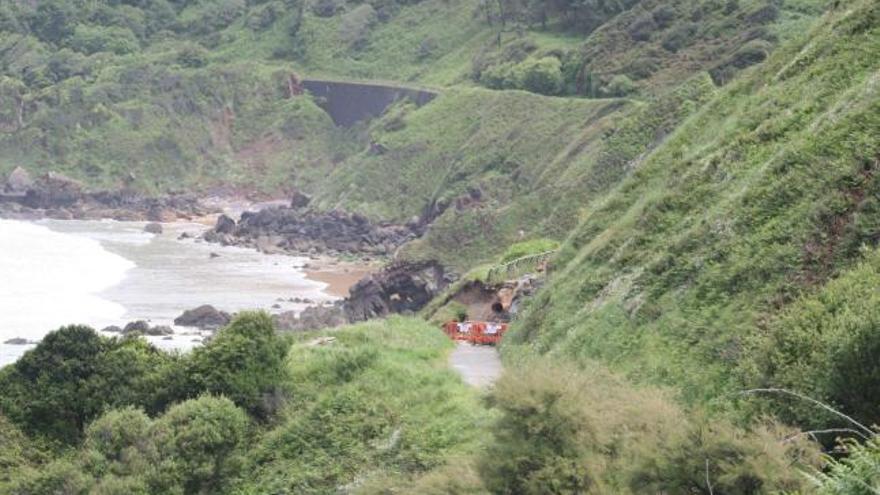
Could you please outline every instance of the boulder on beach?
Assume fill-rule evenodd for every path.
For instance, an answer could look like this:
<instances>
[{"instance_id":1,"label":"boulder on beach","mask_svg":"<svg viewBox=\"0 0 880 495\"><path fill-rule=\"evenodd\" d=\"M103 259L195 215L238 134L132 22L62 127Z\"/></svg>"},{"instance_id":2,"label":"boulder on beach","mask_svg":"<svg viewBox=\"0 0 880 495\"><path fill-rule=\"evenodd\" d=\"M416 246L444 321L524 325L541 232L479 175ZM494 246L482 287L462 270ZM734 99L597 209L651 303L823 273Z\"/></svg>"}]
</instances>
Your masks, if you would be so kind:
<instances>
[{"instance_id":1,"label":"boulder on beach","mask_svg":"<svg viewBox=\"0 0 880 495\"><path fill-rule=\"evenodd\" d=\"M232 234L236 227L236 222L230 217L222 213L218 218L217 222L214 228L214 231L219 234Z\"/></svg>"},{"instance_id":2,"label":"boulder on beach","mask_svg":"<svg viewBox=\"0 0 880 495\"><path fill-rule=\"evenodd\" d=\"M156 222L152 222L147 224L144 228L145 232L153 234L158 235L163 233L163 228L161 224Z\"/></svg>"},{"instance_id":3,"label":"boulder on beach","mask_svg":"<svg viewBox=\"0 0 880 495\"><path fill-rule=\"evenodd\" d=\"M228 313L221 311L210 305L203 305L187 311L173 321L175 325L200 328L201 329L216 329L225 326L231 321L231 317Z\"/></svg>"}]
</instances>

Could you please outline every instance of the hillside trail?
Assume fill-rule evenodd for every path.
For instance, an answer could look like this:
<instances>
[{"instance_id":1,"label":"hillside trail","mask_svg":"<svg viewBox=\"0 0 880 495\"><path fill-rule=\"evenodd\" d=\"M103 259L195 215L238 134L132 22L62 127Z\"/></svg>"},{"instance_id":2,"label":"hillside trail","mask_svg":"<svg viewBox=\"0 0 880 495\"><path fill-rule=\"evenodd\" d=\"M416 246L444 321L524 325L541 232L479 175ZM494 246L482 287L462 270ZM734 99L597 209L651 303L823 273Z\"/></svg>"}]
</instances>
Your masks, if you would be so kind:
<instances>
[{"instance_id":1,"label":"hillside trail","mask_svg":"<svg viewBox=\"0 0 880 495\"><path fill-rule=\"evenodd\" d=\"M485 388L491 385L500 375L503 369L497 349L493 346L472 345L465 342L456 342L456 348L451 354L449 360L450 366L461 375L464 381L471 386L479 388Z\"/></svg>"}]
</instances>

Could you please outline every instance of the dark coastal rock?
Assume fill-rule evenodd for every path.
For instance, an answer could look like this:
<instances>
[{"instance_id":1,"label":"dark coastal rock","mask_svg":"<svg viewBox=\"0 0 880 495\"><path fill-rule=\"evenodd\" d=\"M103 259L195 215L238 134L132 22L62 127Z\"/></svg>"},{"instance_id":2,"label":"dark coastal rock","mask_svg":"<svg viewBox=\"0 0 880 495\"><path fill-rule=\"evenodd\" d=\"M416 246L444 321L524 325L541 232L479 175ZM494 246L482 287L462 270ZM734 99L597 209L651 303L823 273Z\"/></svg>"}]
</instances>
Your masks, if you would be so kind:
<instances>
[{"instance_id":1,"label":"dark coastal rock","mask_svg":"<svg viewBox=\"0 0 880 495\"><path fill-rule=\"evenodd\" d=\"M173 321L175 325L200 328L201 329L216 329L225 326L231 321L231 317L228 313L218 310L210 305L205 305L186 311Z\"/></svg>"},{"instance_id":2,"label":"dark coastal rock","mask_svg":"<svg viewBox=\"0 0 880 495\"><path fill-rule=\"evenodd\" d=\"M311 201L311 197L297 190L292 193L290 204L290 207L294 209L299 209L307 207Z\"/></svg>"},{"instance_id":3,"label":"dark coastal rock","mask_svg":"<svg viewBox=\"0 0 880 495\"><path fill-rule=\"evenodd\" d=\"M122 221L138 221L167 222L182 218L191 218L209 213L196 196L189 194L174 194L158 197L147 197L128 189L105 191L86 191L81 183L62 174L50 172L33 180L25 169L18 167L0 186L0 215L11 218L32 219L49 217L63 219L97 219L110 218Z\"/></svg>"},{"instance_id":4,"label":"dark coastal rock","mask_svg":"<svg viewBox=\"0 0 880 495\"><path fill-rule=\"evenodd\" d=\"M121 334L126 335L133 333L146 334L150 329L149 323L143 320L137 320L129 323L123 328Z\"/></svg>"},{"instance_id":5,"label":"dark coastal rock","mask_svg":"<svg viewBox=\"0 0 880 495\"><path fill-rule=\"evenodd\" d=\"M3 342L4 344L11 345L24 345L35 344L35 342L27 340L28 339L22 338L12 338Z\"/></svg>"},{"instance_id":6,"label":"dark coastal rock","mask_svg":"<svg viewBox=\"0 0 880 495\"><path fill-rule=\"evenodd\" d=\"M4 187L4 191L9 194L23 194L34 185L34 181L29 173L22 167L18 166L10 173L6 180Z\"/></svg>"},{"instance_id":7,"label":"dark coastal rock","mask_svg":"<svg viewBox=\"0 0 880 495\"><path fill-rule=\"evenodd\" d=\"M153 234L158 235L163 233L163 228L161 224L155 222L151 222L146 225L144 229L145 232Z\"/></svg>"},{"instance_id":8,"label":"dark coastal rock","mask_svg":"<svg viewBox=\"0 0 880 495\"><path fill-rule=\"evenodd\" d=\"M454 281L455 277L446 271L443 266L435 261L409 262L400 261L390 264L377 273L372 274L362 279L350 289L350 296L344 301L344 310L347 319L352 322L361 321L394 313L411 313L419 310Z\"/></svg>"},{"instance_id":9,"label":"dark coastal rock","mask_svg":"<svg viewBox=\"0 0 880 495\"><path fill-rule=\"evenodd\" d=\"M174 334L173 329L168 326L154 326L150 327L146 333L146 335L157 336L168 336Z\"/></svg>"},{"instance_id":10,"label":"dark coastal rock","mask_svg":"<svg viewBox=\"0 0 880 495\"><path fill-rule=\"evenodd\" d=\"M272 317L278 331L303 331L337 327L348 323L341 302L338 302L332 305L312 306L305 309L298 315L292 311L281 313Z\"/></svg>"},{"instance_id":11,"label":"dark coastal rock","mask_svg":"<svg viewBox=\"0 0 880 495\"><path fill-rule=\"evenodd\" d=\"M79 182L62 174L54 172L49 172L39 178L35 184L26 191L22 204L30 208L53 209L70 207L83 199L83 185Z\"/></svg>"},{"instance_id":12,"label":"dark coastal rock","mask_svg":"<svg viewBox=\"0 0 880 495\"><path fill-rule=\"evenodd\" d=\"M287 207L273 207L254 212L244 212L237 224L229 217L221 216L213 229L204 235L205 240L226 245L236 245L256 248L267 253L285 252L308 253L347 253L363 255L384 255L417 236L408 226L373 222L363 215L341 211L319 212Z\"/></svg>"},{"instance_id":13,"label":"dark coastal rock","mask_svg":"<svg viewBox=\"0 0 880 495\"><path fill-rule=\"evenodd\" d=\"M219 254L215 252L211 252L209 255L209 257L213 259L215 258L219 258L220 256Z\"/></svg>"},{"instance_id":14,"label":"dark coastal rock","mask_svg":"<svg viewBox=\"0 0 880 495\"><path fill-rule=\"evenodd\" d=\"M123 329L118 326L114 325L111 325L104 328L100 331L107 333L123 333Z\"/></svg>"},{"instance_id":15,"label":"dark coastal rock","mask_svg":"<svg viewBox=\"0 0 880 495\"><path fill-rule=\"evenodd\" d=\"M216 224L213 231L219 234L231 234L235 231L236 227L236 222L230 217L224 214L219 216Z\"/></svg>"}]
</instances>

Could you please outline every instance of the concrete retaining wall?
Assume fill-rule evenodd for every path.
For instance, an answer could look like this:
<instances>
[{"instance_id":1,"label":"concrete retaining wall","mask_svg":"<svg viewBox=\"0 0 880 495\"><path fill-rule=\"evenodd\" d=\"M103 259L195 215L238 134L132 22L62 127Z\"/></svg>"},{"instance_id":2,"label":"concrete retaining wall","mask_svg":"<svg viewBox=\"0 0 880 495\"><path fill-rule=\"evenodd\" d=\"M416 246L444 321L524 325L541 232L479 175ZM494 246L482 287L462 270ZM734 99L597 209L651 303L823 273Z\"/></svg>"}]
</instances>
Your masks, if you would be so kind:
<instances>
[{"instance_id":1,"label":"concrete retaining wall","mask_svg":"<svg viewBox=\"0 0 880 495\"><path fill-rule=\"evenodd\" d=\"M321 106L331 117L338 126L349 127L357 122L379 116L393 103L406 97L419 106L426 104L436 97L437 93L429 91L381 84L346 82L312 79L306 79L302 81L303 87L316 97L322 98Z\"/></svg>"}]
</instances>

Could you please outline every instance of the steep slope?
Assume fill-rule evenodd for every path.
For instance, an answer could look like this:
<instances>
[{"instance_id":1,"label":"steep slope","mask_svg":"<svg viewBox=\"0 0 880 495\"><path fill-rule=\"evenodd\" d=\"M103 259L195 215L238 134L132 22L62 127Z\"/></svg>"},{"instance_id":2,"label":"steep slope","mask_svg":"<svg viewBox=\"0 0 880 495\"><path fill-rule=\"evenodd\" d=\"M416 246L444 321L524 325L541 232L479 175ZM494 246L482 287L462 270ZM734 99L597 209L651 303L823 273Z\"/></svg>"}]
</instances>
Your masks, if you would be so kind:
<instances>
[{"instance_id":1,"label":"steep slope","mask_svg":"<svg viewBox=\"0 0 880 495\"><path fill-rule=\"evenodd\" d=\"M877 207L880 121L878 90L880 51L880 4L864 0L841 5L828 14L818 28L775 53L767 63L724 89L639 165L635 172L602 201L595 204L569 238L555 262L549 288L537 296L510 339L539 353L605 361L637 380L677 385L689 401L713 401L742 386L791 383L786 365L804 359L819 347L805 341L783 359L767 360L766 353L774 345L761 343L768 334L786 342L796 327L789 317L775 317L781 309L810 305L810 296L826 302L816 308L804 340L826 338L843 309L874 289L852 289L845 300L818 294L822 291L840 292L826 282L849 272L864 256L870 260L878 238ZM853 412L855 404L838 392L826 387L819 396ZM833 345L846 350L863 331L839 331ZM841 372L834 369L812 368L815 378ZM868 359L865 370L873 369L868 354L854 354L850 359ZM873 411L866 420L877 420Z\"/></svg>"}]
</instances>

